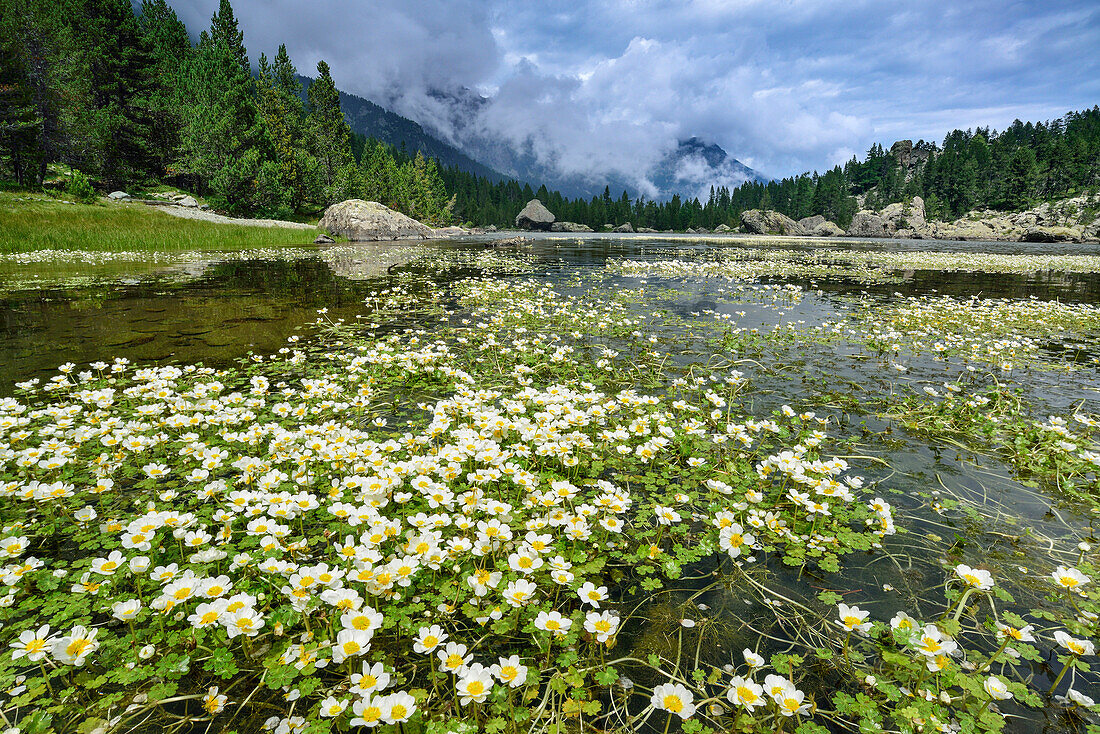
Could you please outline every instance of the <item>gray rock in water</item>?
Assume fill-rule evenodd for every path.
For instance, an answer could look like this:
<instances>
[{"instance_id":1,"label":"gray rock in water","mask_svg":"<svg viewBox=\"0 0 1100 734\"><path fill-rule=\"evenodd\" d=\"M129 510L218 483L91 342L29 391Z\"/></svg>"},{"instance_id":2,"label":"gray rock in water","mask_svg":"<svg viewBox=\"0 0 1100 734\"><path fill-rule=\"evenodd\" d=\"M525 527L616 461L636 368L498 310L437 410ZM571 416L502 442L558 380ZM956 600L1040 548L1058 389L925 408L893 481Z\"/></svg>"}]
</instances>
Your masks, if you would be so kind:
<instances>
[{"instance_id":1,"label":"gray rock in water","mask_svg":"<svg viewBox=\"0 0 1100 734\"><path fill-rule=\"evenodd\" d=\"M714 231L716 233L727 233L731 231L731 227L724 223L717 226Z\"/></svg>"},{"instance_id":2,"label":"gray rock in water","mask_svg":"<svg viewBox=\"0 0 1100 734\"><path fill-rule=\"evenodd\" d=\"M813 215L815 216L806 217L798 220L798 224L802 226L806 231L812 233L814 229L826 222L825 216L819 215Z\"/></svg>"},{"instance_id":3,"label":"gray rock in water","mask_svg":"<svg viewBox=\"0 0 1100 734\"><path fill-rule=\"evenodd\" d=\"M321 234L314 240L314 244L330 244L335 243L335 239L327 234Z\"/></svg>"},{"instance_id":4,"label":"gray rock in water","mask_svg":"<svg viewBox=\"0 0 1100 734\"><path fill-rule=\"evenodd\" d=\"M523 229L548 231L555 220L555 216L537 199L532 199L515 218L515 225Z\"/></svg>"},{"instance_id":5,"label":"gray rock in water","mask_svg":"<svg viewBox=\"0 0 1100 734\"><path fill-rule=\"evenodd\" d=\"M498 231L498 228L494 225L491 224L484 228L484 232L487 233L494 233Z\"/></svg>"},{"instance_id":6,"label":"gray rock in water","mask_svg":"<svg viewBox=\"0 0 1100 734\"><path fill-rule=\"evenodd\" d=\"M352 241L381 241L407 239L425 239L434 237L433 229L405 215L390 209L381 204L357 199L351 199L333 205L327 208L319 224L320 228L335 236L343 236Z\"/></svg>"},{"instance_id":7,"label":"gray rock in water","mask_svg":"<svg viewBox=\"0 0 1100 734\"><path fill-rule=\"evenodd\" d=\"M636 233L655 233L659 232L655 229L646 227L640 227L636 229Z\"/></svg>"},{"instance_id":8,"label":"gray rock in water","mask_svg":"<svg viewBox=\"0 0 1100 734\"><path fill-rule=\"evenodd\" d=\"M835 223L827 220L813 228L810 233L815 236L824 237L839 237L845 234L844 230Z\"/></svg>"},{"instance_id":9,"label":"gray rock in water","mask_svg":"<svg viewBox=\"0 0 1100 734\"><path fill-rule=\"evenodd\" d=\"M199 207L199 203L194 197L190 196L186 196L182 198L175 201L180 206L191 208L195 208Z\"/></svg>"},{"instance_id":10,"label":"gray rock in water","mask_svg":"<svg viewBox=\"0 0 1100 734\"><path fill-rule=\"evenodd\" d=\"M1035 226L1028 229L1020 239L1025 242L1045 243L1076 242L1082 240L1082 231L1078 228L1055 226L1051 227L1041 226Z\"/></svg>"},{"instance_id":11,"label":"gray rock in water","mask_svg":"<svg viewBox=\"0 0 1100 734\"><path fill-rule=\"evenodd\" d=\"M592 232L593 230L589 226L579 223L564 221L555 221L550 227L550 231L557 232Z\"/></svg>"},{"instance_id":12,"label":"gray rock in water","mask_svg":"<svg viewBox=\"0 0 1100 734\"><path fill-rule=\"evenodd\" d=\"M856 212L846 233L849 237L873 237L877 238L886 237L889 235L885 221L879 216L868 210Z\"/></svg>"},{"instance_id":13,"label":"gray rock in water","mask_svg":"<svg viewBox=\"0 0 1100 734\"><path fill-rule=\"evenodd\" d=\"M611 232L618 233L634 233L634 230L630 222L627 222L615 228Z\"/></svg>"},{"instance_id":14,"label":"gray rock in water","mask_svg":"<svg viewBox=\"0 0 1100 734\"><path fill-rule=\"evenodd\" d=\"M611 231L614 229L614 225L609 223L605 223L605 224L601 226L604 231Z\"/></svg>"},{"instance_id":15,"label":"gray rock in water","mask_svg":"<svg viewBox=\"0 0 1100 734\"><path fill-rule=\"evenodd\" d=\"M121 191L114 191L108 194L106 198L113 200L123 200L131 198L127 192Z\"/></svg>"},{"instance_id":16,"label":"gray rock in water","mask_svg":"<svg viewBox=\"0 0 1100 734\"><path fill-rule=\"evenodd\" d=\"M741 222L742 230L749 233L758 234L793 236L803 236L807 234L805 229L797 222L781 213L771 210L762 211L757 209L744 211L741 216Z\"/></svg>"}]
</instances>

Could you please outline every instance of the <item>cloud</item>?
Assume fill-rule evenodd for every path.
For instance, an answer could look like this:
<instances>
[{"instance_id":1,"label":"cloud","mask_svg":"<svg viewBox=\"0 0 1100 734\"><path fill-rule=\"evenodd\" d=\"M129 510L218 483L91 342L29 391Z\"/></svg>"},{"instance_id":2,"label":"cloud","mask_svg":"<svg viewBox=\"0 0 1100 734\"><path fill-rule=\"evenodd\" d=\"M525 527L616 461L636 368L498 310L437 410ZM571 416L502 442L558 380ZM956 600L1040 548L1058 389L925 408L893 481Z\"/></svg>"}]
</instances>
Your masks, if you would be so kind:
<instances>
[{"instance_id":1,"label":"cloud","mask_svg":"<svg viewBox=\"0 0 1100 734\"><path fill-rule=\"evenodd\" d=\"M647 191L649 171L684 138L694 136L721 145L730 155L767 174L782 176L831 166L870 146L903 137L939 140L952 128L985 125L1003 129L1014 119L1047 119L1100 102L1100 59L1091 51L1100 47L1100 7L1092 0L981 0L947 5L937 0L911 0L906 3L811 0L549 0L536 4L486 0L373 0L369 3L346 0L236 0L234 5L253 58L285 42L300 71L308 74L322 57L329 62L338 85L409 116L454 142L491 156L490 146L506 146L515 159L534 163L536 170L595 180L611 176ZM194 33L207 26L218 0L177 0L174 7ZM685 164L684 181L704 180L708 174L693 162ZM472 90L490 93L484 102Z\"/></svg>"}]
</instances>

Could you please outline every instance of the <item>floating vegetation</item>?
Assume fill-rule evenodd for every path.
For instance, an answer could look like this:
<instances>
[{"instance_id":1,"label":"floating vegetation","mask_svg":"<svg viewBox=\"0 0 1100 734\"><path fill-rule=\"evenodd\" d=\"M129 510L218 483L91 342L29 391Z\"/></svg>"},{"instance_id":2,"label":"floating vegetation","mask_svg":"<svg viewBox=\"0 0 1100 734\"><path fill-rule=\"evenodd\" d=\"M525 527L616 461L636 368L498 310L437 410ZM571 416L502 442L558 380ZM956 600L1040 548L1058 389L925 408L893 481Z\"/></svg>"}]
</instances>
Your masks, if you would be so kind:
<instances>
[{"instance_id":1,"label":"floating vegetation","mask_svg":"<svg viewBox=\"0 0 1100 734\"><path fill-rule=\"evenodd\" d=\"M967 272L1021 274L1043 272L1100 274L1100 255L1049 255L916 251L874 251L827 249L767 249L738 247L705 252L705 259L639 260L621 260L608 263L613 271L632 276L691 277L719 277L738 280L754 280L764 277L784 278L845 279L863 283L896 283L903 281L905 271L922 270L949 272Z\"/></svg>"},{"instance_id":2,"label":"floating vegetation","mask_svg":"<svg viewBox=\"0 0 1100 734\"><path fill-rule=\"evenodd\" d=\"M930 298L840 302L841 319L753 328L751 318L775 319L815 297L796 285L745 283L689 294L654 286L610 287L601 274L541 278L531 255L456 251L379 283L362 321L347 325L322 309L312 335L223 371L200 365L131 365L123 356L20 383L17 395L0 400L0 543L6 592L0 597L2 714L20 730L185 731L491 731L1001 731L1017 725L1096 731L1094 649L1100 634L1100 573L1090 527L1076 518L1023 566L994 557L966 558L929 532L947 522L921 496L906 496L848 415L811 411L783 392L836 364L832 350L810 364L786 359L802 344L871 348L885 358L932 356L931 367L1042 362L1044 339L1086 339L1096 325L1095 309L1048 302ZM902 428L985 439L1017 451L1005 459L1087 499L1096 488L1095 417L1081 409L1069 423L1030 417L1027 393L987 393L951 378L921 398L894 399L889 416Z\"/></svg>"}]
</instances>

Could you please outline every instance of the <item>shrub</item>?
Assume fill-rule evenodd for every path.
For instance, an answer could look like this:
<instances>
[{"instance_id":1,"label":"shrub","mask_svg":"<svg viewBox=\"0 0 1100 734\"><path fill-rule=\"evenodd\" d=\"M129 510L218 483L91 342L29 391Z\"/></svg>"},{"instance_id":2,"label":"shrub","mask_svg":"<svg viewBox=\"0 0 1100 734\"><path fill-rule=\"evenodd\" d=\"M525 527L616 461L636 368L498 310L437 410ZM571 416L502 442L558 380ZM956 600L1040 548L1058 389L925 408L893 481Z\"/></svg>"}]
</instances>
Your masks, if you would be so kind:
<instances>
[{"instance_id":1,"label":"shrub","mask_svg":"<svg viewBox=\"0 0 1100 734\"><path fill-rule=\"evenodd\" d=\"M66 185L66 192L81 202L88 204L92 203L96 200L97 195L89 179L84 174L79 171L74 169Z\"/></svg>"}]
</instances>

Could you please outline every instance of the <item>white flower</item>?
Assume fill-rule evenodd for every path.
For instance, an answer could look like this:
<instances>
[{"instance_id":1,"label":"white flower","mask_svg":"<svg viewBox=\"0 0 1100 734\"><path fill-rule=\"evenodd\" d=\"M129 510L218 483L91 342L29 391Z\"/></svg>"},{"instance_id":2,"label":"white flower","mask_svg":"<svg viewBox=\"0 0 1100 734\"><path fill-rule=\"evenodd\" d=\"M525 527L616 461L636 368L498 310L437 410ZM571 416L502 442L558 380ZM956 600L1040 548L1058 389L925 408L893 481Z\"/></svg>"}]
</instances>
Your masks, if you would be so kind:
<instances>
[{"instance_id":1,"label":"white flower","mask_svg":"<svg viewBox=\"0 0 1100 734\"><path fill-rule=\"evenodd\" d=\"M578 596L582 604L588 604L596 609L600 609L600 602L606 599L608 595L608 588L605 586L596 587L592 582L585 582L577 591Z\"/></svg>"},{"instance_id":2,"label":"white flower","mask_svg":"<svg viewBox=\"0 0 1100 734\"><path fill-rule=\"evenodd\" d=\"M332 696L329 696L320 702L319 715L325 718L330 718L338 716L347 708L350 702L339 700Z\"/></svg>"},{"instance_id":3,"label":"white flower","mask_svg":"<svg viewBox=\"0 0 1100 734\"><path fill-rule=\"evenodd\" d=\"M587 612L584 627L586 631L595 636L597 641L602 643L605 642L616 634L619 626L620 621L619 617L609 611L599 612L592 611Z\"/></svg>"},{"instance_id":4,"label":"white flower","mask_svg":"<svg viewBox=\"0 0 1100 734\"><path fill-rule=\"evenodd\" d=\"M733 704L744 707L750 712L757 707L765 703L762 686L754 682L750 679L739 676L735 676L730 682L730 687L725 697Z\"/></svg>"},{"instance_id":5,"label":"white flower","mask_svg":"<svg viewBox=\"0 0 1100 734\"><path fill-rule=\"evenodd\" d=\"M29 662L39 662L43 660L54 643L54 639L50 635L50 625L43 625L36 630L25 630L21 632L17 640L11 643L13 650L12 657L14 661L26 656Z\"/></svg>"},{"instance_id":6,"label":"white flower","mask_svg":"<svg viewBox=\"0 0 1100 734\"><path fill-rule=\"evenodd\" d=\"M334 663L341 663L349 657L364 655L369 651L371 641L373 637L373 632L365 630L351 629L342 629L337 635L336 642L332 649L332 659Z\"/></svg>"},{"instance_id":7,"label":"white flower","mask_svg":"<svg viewBox=\"0 0 1100 734\"><path fill-rule=\"evenodd\" d=\"M1002 680L995 676L990 676L984 681L983 686L988 695L993 699L998 700L1007 700L1012 698L1013 694L1007 690L1007 686Z\"/></svg>"},{"instance_id":8,"label":"white flower","mask_svg":"<svg viewBox=\"0 0 1100 734\"><path fill-rule=\"evenodd\" d=\"M448 635L437 624L430 627L421 627L419 630L413 646L414 651L423 654L430 654L440 644L448 639Z\"/></svg>"},{"instance_id":9,"label":"white flower","mask_svg":"<svg viewBox=\"0 0 1100 734\"><path fill-rule=\"evenodd\" d=\"M984 591L991 589L994 585L994 581L990 572L985 570L972 568L964 564L958 564L954 570L956 575L966 583L969 587Z\"/></svg>"},{"instance_id":10,"label":"white flower","mask_svg":"<svg viewBox=\"0 0 1100 734\"><path fill-rule=\"evenodd\" d=\"M207 693L202 700L202 706L209 714L216 714L221 712L225 707L228 701L228 695L220 694L217 685L208 689Z\"/></svg>"},{"instance_id":11,"label":"white flower","mask_svg":"<svg viewBox=\"0 0 1100 734\"><path fill-rule=\"evenodd\" d=\"M51 651L52 657L60 663L81 667L86 661L87 656L94 652L100 645L95 639L100 630L96 629L89 630L82 626L75 626L68 635L54 640Z\"/></svg>"},{"instance_id":12,"label":"white flower","mask_svg":"<svg viewBox=\"0 0 1100 734\"><path fill-rule=\"evenodd\" d=\"M675 714L686 720L694 714L696 708L693 702L693 695L689 690L680 684L670 683L665 683L654 688L651 698L651 704L657 709Z\"/></svg>"},{"instance_id":13,"label":"white flower","mask_svg":"<svg viewBox=\"0 0 1100 734\"><path fill-rule=\"evenodd\" d=\"M1068 633L1063 630L1059 630L1054 633L1055 641L1076 656L1092 656L1095 652L1095 644L1090 640L1073 638Z\"/></svg>"},{"instance_id":14,"label":"white flower","mask_svg":"<svg viewBox=\"0 0 1100 734\"><path fill-rule=\"evenodd\" d=\"M743 656L746 663L753 669L761 667L765 665L765 661L764 657L753 651L746 648L743 651Z\"/></svg>"},{"instance_id":15,"label":"white flower","mask_svg":"<svg viewBox=\"0 0 1100 734\"><path fill-rule=\"evenodd\" d=\"M567 617L563 617L560 612L555 611L549 612L541 611L537 616L534 622L534 626L538 629L551 632L556 635L563 635L567 633L572 624L572 620Z\"/></svg>"},{"instance_id":16,"label":"white flower","mask_svg":"<svg viewBox=\"0 0 1100 734\"><path fill-rule=\"evenodd\" d=\"M1090 708L1095 705L1095 700L1088 696L1079 692L1074 689L1070 689L1067 693L1066 696L1068 700L1083 707Z\"/></svg>"},{"instance_id":17,"label":"white flower","mask_svg":"<svg viewBox=\"0 0 1100 734\"><path fill-rule=\"evenodd\" d=\"M498 663L490 667L490 671L498 680L512 688L516 688L523 685L527 679L529 668L522 664L520 657L516 654L508 658L500 658Z\"/></svg>"},{"instance_id":18,"label":"white flower","mask_svg":"<svg viewBox=\"0 0 1100 734\"><path fill-rule=\"evenodd\" d=\"M131 621L139 614L142 608L142 602L136 599L122 602L117 602L112 605L112 612L114 617L122 621Z\"/></svg>"},{"instance_id":19,"label":"white flower","mask_svg":"<svg viewBox=\"0 0 1100 734\"><path fill-rule=\"evenodd\" d=\"M382 697L369 698L359 699L352 704L352 708L356 716L350 720L350 725L354 727L357 726L375 727L381 722L382 716L382 709L381 705Z\"/></svg>"},{"instance_id":20,"label":"white flower","mask_svg":"<svg viewBox=\"0 0 1100 734\"><path fill-rule=\"evenodd\" d=\"M865 621L870 612L862 610L856 606L849 606L841 602L838 606L838 616L841 626L849 631L858 631L864 633L868 633L873 625L869 622Z\"/></svg>"},{"instance_id":21,"label":"white flower","mask_svg":"<svg viewBox=\"0 0 1100 734\"><path fill-rule=\"evenodd\" d=\"M377 704L382 710L382 720L388 724L395 724L407 721L416 710L415 698L409 693L402 691L398 691L377 700Z\"/></svg>"},{"instance_id":22,"label":"white flower","mask_svg":"<svg viewBox=\"0 0 1100 734\"><path fill-rule=\"evenodd\" d=\"M473 656L467 655L467 646L463 644L454 642L448 642L444 648L437 651L437 656L441 662L440 668L440 672L461 673Z\"/></svg>"},{"instance_id":23,"label":"white flower","mask_svg":"<svg viewBox=\"0 0 1100 734\"><path fill-rule=\"evenodd\" d=\"M1091 579L1076 568L1072 568L1060 566L1051 574L1051 576L1055 584L1071 591L1078 591L1081 586L1090 583Z\"/></svg>"},{"instance_id":24,"label":"white flower","mask_svg":"<svg viewBox=\"0 0 1100 734\"><path fill-rule=\"evenodd\" d=\"M470 669L462 674L456 686L460 699L460 705L466 705L472 702L481 703L486 699L493 686L492 676L487 669Z\"/></svg>"}]
</instances>

